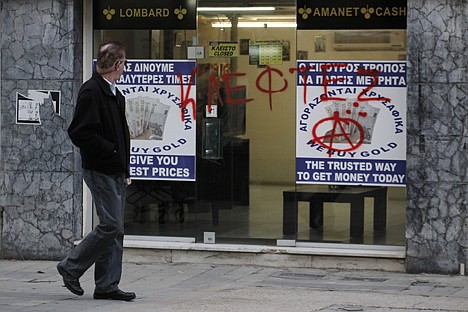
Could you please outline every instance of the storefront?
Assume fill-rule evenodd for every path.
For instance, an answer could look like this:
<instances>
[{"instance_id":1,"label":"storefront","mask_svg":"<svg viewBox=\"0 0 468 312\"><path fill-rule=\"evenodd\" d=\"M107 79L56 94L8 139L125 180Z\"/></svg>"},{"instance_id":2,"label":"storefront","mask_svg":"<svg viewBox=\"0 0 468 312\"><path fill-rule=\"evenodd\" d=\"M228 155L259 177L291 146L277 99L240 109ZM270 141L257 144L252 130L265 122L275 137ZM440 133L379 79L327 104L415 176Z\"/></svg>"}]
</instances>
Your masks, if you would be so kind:
<instances>
[{"instance_id":1,"label":"storefront","mask_svg":"<svg viewBox=\"0 0 468 312\"><path fill-rule=\"evenodd\" d=\"M138 8L132 1L83 1L3 0L1 8L1 31L0 75L2 114L0 138L0 257L15 259L61 259L94 225L92 200L83 185L79 154L66 135L81 84L90 76L97 44L113 38L127 44L128 69L119 87L125 92L133 135L132 158L133 186L128 189L126 223L127 247L148 248L163 255L180 253L182 261L211 258L224 263L240 254L255 260L262 257L267 265L277 265L281 256L284 264L316 267L321 258L327 266L331 255L356 268L391 259L408 272L462 273L467 262L467 223L466 90L466 3L461 0L443 4L436 0L422 1L254 1L247 6L239 1L157 1L138 1ZM368 262L353 265L355 258ZM301 263L290 255L303 256Z\"/></svg>"},{"instance_id":2,"label":"storefront","mask_svg":"<svg viewBox=\"0 0 468 312\"><path fill-rule=\"evenodd\" d=\"M352 255L381 263L384 257L395 259L409 272L437 272L449 274L462 273L467 262L467 224L466 90L465 2L457 0L443 5L437 0L396 2L352 0L343 5L340 1L254 1L247 9L262 7L261 11L249 11L239 2L216 2L217 8L207 11L213 4L203 1L147 7L126 5L122 13L116 3L84 1L2 0L1 29L0 77L2 109L0 163L0 257L15 259L61 259L93 225L92 200L83 186L79 154L66 135L81 83L90 76L96 44L109 39L121 40L127 45L129 62L126 75L120 86L125 91L134 126L132 169L135 185L129 190L126 220L127 246L147 248L167 254L183 248L191 258L201 254L196 250L233 251L217 255L221 262L235 257L234 251L244 251L246 256L269 259L268 265L276 265L279 255L293 263L288 255L310 255L328 262L331 247L344 264L352 262ZM100 17L111 23L123 15L124 27L94 25ZM310 258L302 263L317 267ZM94 3L104 5L95 11Z\"/></svg>"},{"instance_id":3,"label":"storefront","mask_svg":"<svg viewBox=\"0 0 468 312\"><path fill-rule=\"evenodd\" d=\"M151 1L94 2L90 16L94 16L92 39L85 50L95 49L104 40L119 40L127 45L127 69L119 84L127 99L127 116L132 137L132 170L133 182L127 193L126 234L136 239L149 236L185 242L243 244L275 246L305 246L309 243L356 244L386 246L401 256L405 243L406 83L406 1L387 3L383 1L366 11L357 3L290 1L255 1L246 6L241 2L187 1L161 1L156 8ZM91 61L88 57L85 62L90 74Z\"/></svg>"}]
</instances>

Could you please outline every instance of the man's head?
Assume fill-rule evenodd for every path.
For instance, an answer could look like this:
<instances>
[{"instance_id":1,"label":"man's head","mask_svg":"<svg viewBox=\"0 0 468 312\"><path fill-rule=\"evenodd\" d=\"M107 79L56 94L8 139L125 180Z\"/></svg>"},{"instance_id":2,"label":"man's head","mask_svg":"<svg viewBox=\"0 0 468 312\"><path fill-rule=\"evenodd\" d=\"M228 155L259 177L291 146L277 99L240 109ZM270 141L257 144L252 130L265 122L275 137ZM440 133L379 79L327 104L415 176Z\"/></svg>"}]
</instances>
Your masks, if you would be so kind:
<instances>
[{"instance_id":1,"label":"man's head","mask_svg":"<svg viewBox=\"0 0 468 312\"><path fill-rule=\"evenodd\" d=\"M96 67L98 73L102 75L111 75L112 82L119 79L124 69L126 61L126 51L125 46L121 43L117 41L110 41L102 44L99 48L97 56Z\"/></svg>"}]
</instances>

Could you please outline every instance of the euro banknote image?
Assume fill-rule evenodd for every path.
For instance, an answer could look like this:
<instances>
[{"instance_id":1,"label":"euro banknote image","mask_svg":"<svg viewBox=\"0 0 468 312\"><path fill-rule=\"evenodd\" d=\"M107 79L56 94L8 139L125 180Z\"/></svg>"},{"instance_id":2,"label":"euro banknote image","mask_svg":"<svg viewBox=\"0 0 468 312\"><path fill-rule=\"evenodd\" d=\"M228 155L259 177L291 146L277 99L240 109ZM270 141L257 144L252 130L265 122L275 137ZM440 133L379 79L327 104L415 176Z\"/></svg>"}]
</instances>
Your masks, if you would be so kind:
<instances>
[{"instance_id":1,"label":"euro banknote image","mask_svg":"<svg viewBox=\"0 0 468 312\"><path fill-rule=\"evenodd\" d=\"M378 115L380 109L365 103L360 103L350 100L345 101L335 101L326 107L327 112L333 125L333 131L331 130L326 133L325 138L330 138L324 141L331 141L332 137L334 143L341 143L349 140L354 143L358 143L359 140L363 144L371 144L372 140L372 136Z\"/></svg>"},{"instance_id":2,"label":"euro banknote image","mask_svg":"<svg viewBox=\"0 0 468 312\"><path fill-rule=\"evenodd\" d=\"M140 96L136 98L126 100L126 115L131 139L140 140L162 140L164 136L164 131L166 122L170 108L170 106L163 104L157 99L146 96Z\"/></svg>"}]
</instances>

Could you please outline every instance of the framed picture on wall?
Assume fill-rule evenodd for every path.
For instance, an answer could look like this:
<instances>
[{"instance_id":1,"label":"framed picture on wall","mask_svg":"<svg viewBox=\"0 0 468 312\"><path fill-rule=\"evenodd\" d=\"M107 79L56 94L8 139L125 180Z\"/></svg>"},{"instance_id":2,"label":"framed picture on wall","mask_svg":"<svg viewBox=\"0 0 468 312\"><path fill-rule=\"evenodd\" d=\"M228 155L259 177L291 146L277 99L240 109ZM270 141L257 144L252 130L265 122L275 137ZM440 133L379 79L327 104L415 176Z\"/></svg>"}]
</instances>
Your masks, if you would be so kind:
<instances>
[{"instance_id":1,"label":"framed picture on wall","mask_svg":"<svg viewBox=\"0 0 468 312\"><path fill-rule=\"evenodd\" d=\"M326 52L326 46L325 37L323 36L315 36L314 41L315 48L315 52Z\"/></svg>"},{"instance_id":2,"label":"framed picture on wall","mask_svg":"<svg viewBox=\"0 0 468 312\"><path fill-rule=\"evenodd\" d=\"M240 39L239 45L240 47L240 55L249 55L249 39Z\"/></svg>"},{"instance_id":3,"label":"framed picture on wall","mask_svg":"<svg viewBox=\"0 0 468 312\"><path fill-rule=\"evenodd\" d=\"M308 51L298 50L297 53L297 59L300 60L308 60Z\"/></svg>"}]
</instances>

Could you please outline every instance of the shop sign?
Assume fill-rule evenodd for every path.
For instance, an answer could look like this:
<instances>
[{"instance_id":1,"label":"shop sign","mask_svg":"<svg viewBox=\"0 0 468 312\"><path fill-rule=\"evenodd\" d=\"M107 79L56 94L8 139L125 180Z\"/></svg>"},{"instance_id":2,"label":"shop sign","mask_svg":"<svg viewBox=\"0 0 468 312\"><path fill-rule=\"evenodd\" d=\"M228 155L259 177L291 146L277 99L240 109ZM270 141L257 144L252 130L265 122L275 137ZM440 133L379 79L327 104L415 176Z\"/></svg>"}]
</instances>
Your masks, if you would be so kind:
<instances>
[{"instance_id":1,"label":"shop sign","mask_svg":"<svg viewBox=\"0 0 468 312\"><path fill-rule=\"evenodd\" d=\"M297 30L314 29L406 29L407 11L407 0L304 0L297 0L297 6L296 10L297 18Z\"/></svg>"},{"instance_id":2,"label":"shop sign","mask_svg":"<svg viewBox=\"0 0 468 312\"><path fill-rule=\"evenodd\" d=\"M93 2L93 25L94 29L196 29L196 0L161 0L157 1L149 0L141 0L137 1L127 0L97 0Z\"/></svg>"}]
</instances>

